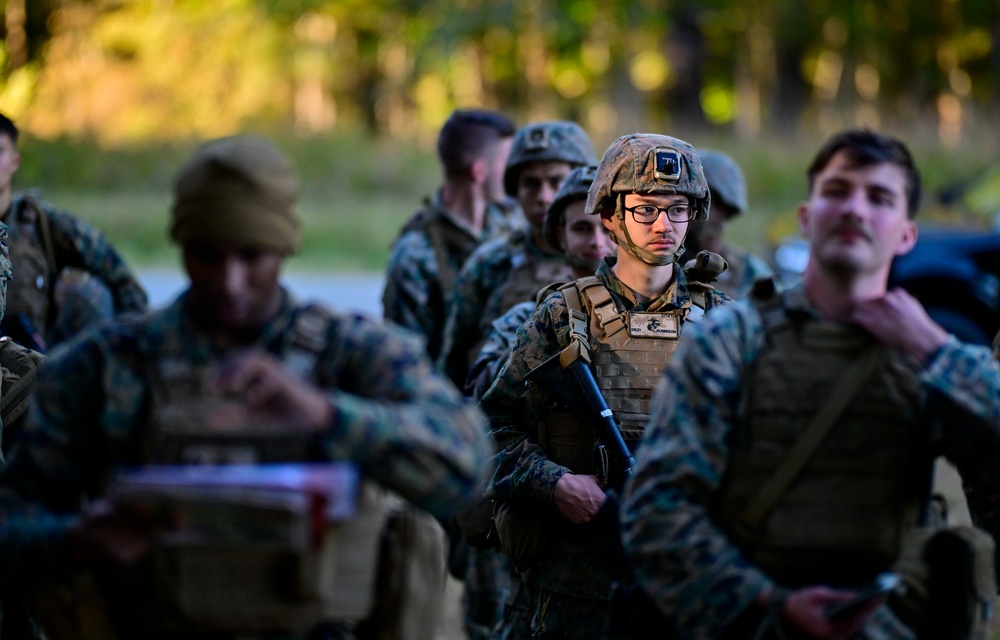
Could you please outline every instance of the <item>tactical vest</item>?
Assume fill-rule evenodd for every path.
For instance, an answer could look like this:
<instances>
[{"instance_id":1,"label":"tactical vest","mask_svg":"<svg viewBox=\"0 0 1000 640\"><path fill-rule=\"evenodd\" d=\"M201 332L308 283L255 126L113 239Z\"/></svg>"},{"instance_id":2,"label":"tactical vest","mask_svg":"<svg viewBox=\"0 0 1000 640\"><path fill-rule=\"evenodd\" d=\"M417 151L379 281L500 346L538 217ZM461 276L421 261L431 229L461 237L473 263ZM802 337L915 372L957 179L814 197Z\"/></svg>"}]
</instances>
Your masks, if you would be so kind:
<instances>
[{"instance_id":1,"label":"tactical vest","mask_svg":"<svg viewBox=\"0 0 1000 640\"><path fill-rule=\"evenodd\" d=\"M857 585L890 568L900 552L902 535L916 524L926 491L925 454L927 435L919 430L922 396L915 363L898 352L877 345L872 337L857 327L833 325L788 310L778 301L767 304L757 300L764 322L766 341L750 378L746 400L746 421L732 435L730 462L714 512L716 520L753 563L780 583L792 587L815 583ZM864 351L879 349L874 372L840 416L822 445L755 532L746 531L738 524L747 507L812 421L823 399Z\"/></svg>"},{"instance_id":2,"label":"tactical vest","mask_svg":"<svg viewBox=\"0 0 1000 640\"><path fill-rule=\"evenodd\" d=\"M556 282L565 282L573 278L572 271L561 254L542 258L530 254L526 246L529 240L525 232L521 231L511 235L511 243L519 247L512 261L512 268L503 284L491 294L490 300L495 301L487 311L495 312L494 317L484 318L487 329L481 332L484 336L488 329L488 324L516 304L521 302L534 300L537 292L547 285Z\"/></svg>"},{"instance_id":3,"label":"tactical vest","mask_svg":"<svg viewBox=\"0 0 1000 640\"><path fill-rule=\"evenodd\" d=\"M358 620L368 615L375 603L381 540L390 508L402 513L406 506L379 486L362 480L356 513L344 523L326 523L307 548L289 544L180 540L158 544L152 555L152 583L156 585L156 602L151 610L142 589L121 589L121 583L109 582L104 592L111 616L123 637L187 637L194 633L250 634L275 632L304 634L318 623L340 620ZM267 423L244 410L241 397L211 398L205 392L209 368L194 368L183 358L149 358L153 405L147 448L148 460L155 464L244 464L321 461L318 438L289 424ZM282 362L298 378L311 381L333 317L320 306L306 306L294 316L291 344ZM280 507L246 506L236 494L230 502L205 504L221 513L250 511L263 532L301 525L302 518L316 518L315 514L290 515Z\"/></svg>"},{"instance_id":4,"label":"tactical vest","mask_svg":"<svg viewBox=\"0 0 1000 640\"><path fill-rule=\"evenodd\" d=\"M458 269L478 245L480 241L465 230L457 226L440 207L426 199L423 209L413 215L401 229L400 236L412 231L422 231L428 238L435 255L441 287L444 298L443 302L447 302L449 294L453 291Z\"/></svg>"},{"instance_id":5,"label":"tactical vest","mask_svg":"<svg viewBox=\"0 0 1000 640\"><path fill-rule=\"evenodd\" d=\"M704 295L692 296L690 301L681 308L662 312L636 312L619 310L610 292L598 277L587 277L559 288L564 297L570 316L571 332L588 345L598 387L618 421L624 439L632 451L641 438L649 412L652 395L676 346L684 322L700 318L704 310ZM593 474L596 470L592 451L598 437L595 428L589 421L563 410L550 411L540 432L548 458L578 474Z\"/></svg>"},{"instance_id":6,"label":"tactical vest","mask_svg":"<svg viewBox=\"0 0 1000 640\"><path fill-rule=\"evenodd\" d=\"M9 234L10 257L14 271L14 277L8 282L7 303L8 322L28 322L33 329L44 336L51 320L50 309L52 305L53 283L57 274L55 255L48 218L41 204L28 194L18 194L12 202L10 212L5 221L10 229ZM17 314L24 314L22 320Z\"/></svg>"}]
</instances>

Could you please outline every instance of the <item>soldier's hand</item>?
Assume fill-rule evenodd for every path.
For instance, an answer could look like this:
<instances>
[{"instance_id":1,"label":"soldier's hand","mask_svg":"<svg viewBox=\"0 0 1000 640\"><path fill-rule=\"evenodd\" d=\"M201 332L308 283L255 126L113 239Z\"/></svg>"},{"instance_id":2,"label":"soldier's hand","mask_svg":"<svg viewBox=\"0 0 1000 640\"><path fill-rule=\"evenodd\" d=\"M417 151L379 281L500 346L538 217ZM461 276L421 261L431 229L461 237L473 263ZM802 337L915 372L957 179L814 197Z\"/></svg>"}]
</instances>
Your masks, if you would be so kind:
<instances>
[{"instance_id":1,"label":"soldier's hand","mask_svg":"<svg viewBox=\"0 0 1000 640\"><path fill-rule=\"evenodd\" d=\"M163 513L155 513L142 505L103 498L89 505L82 513L80 520L70 529L70 546L73 557L80 564L87 566L130 565L146 556L159 536L176 525L172 515Z\"/></svg>"},{"instance_id":2,"label":"soldier's hand","mask_svg":"<svg viewBox=\"0 0 1000 640\"><path fill-rule=\"evenodd\" d=\"M845 640L854 636L866 623L875 610L885 602L886 596L876 597L849 614L834 617L830 617L826 612L831 605L849 601L855 597L855 591L838 589L821 586L800 589L792 592L785 601L784 614L789 624L815 638L826 640Z\"/></svg>"},{"instance_id":3,"label":"soldier's hand","mask_svg":"<svg viewBox=\"0 0 1000 640\"><path fill-rule=\"evenodd\" d=\"M883 297L859 303L855 307L852 313L852 321L864 328L881 342L906 353L923 363L947 341L948 333L929 316L921 304L906 291L902 289L889 290Z\"/></svg>"},{"instance_id":4,"label":"soldier's hand","mask_svg":"<svg viewBox=\"0 0 1000 640\"><path fill-rule=\"evenodd\" d=\"M296 377L278 360L269 353L259 350L249 350L229 357L218 366L215 376L210 382L212 391L219 394L232 393L244 393L251 410L266 412L283 421L296 426L303 426L318 430L329 426L333 416L333 408L327 395L311 384Z\"/></svg>"},{"instance_id":5,"label":"soldier's hand","mask_svg":"<svg viewBox=\"0 0 1000 640\"><path fill-rule=\"evenodd\" d=\"M607 498L595 475L579 475L565 472L558 480L553 493L553 502L561 514L574 524L589 522L593 518Z\"/></svg>"}]
</instances>

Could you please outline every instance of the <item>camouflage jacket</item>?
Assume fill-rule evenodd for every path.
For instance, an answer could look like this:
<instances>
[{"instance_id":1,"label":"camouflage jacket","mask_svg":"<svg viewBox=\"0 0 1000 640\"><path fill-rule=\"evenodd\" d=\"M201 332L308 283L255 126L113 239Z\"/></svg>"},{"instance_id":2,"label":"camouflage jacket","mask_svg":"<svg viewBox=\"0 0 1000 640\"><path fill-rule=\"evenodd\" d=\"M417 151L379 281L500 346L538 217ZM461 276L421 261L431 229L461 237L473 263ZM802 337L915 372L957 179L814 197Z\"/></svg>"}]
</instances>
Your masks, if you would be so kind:
<instances>
[{"instance_id":1,"label":"camouflage jacket","mask_svg":"<svg viewBox=\"0 0 1000 640\"><path fill-rule=\"evenodd\" d=\"M476 399L481 399L496 378L501 367L507 359L518 329L531 315L537 305L534 301L518 303L493 321L482 347L471 368L467 377L465 389L470 396Z\"/></svg>"},{"instance_id":2,"label":"camouflage jacket","mask_svg":"<svg viewBox=\"0 0 1000 640\"><path fill-rule=\"evenodd\" d=\"M481 403L489 416L498 451L492 488L497 500L510 499L542 505L551 505L553 492L558 479L569 470L549 460L539 441L538 427L543 421L550 406L551 395L537 385L525 387L526 374L566 347L570 340L569 313L562 293L557 292L544 299L517 332L509 357ZM574 526L557 515L550 553L537 568L538 585L556 592L584 598L607 598L612 578L623 576L613 573L623 564L617 546L617 532L610 519ZM612 271L614 259L606 259L595 274L612 293L620 307L637 311L658 311L681 307L689 301L686 278L680 271L668 290L659 298L643 303L637 301L635 295ZM728 297L710 290L711 306L729 303Z\"/></svg>"},{"instance_id":3,"label":"camouflage jacket","mask_svg":"<svg viewBox=\"0 0 1000 640\"><path fill-rule=\"evenodd\" d=\"M520 300L508 305L504 303L504 286L514 269L530 269L531 265L538 265L538 270L553 274L546 282L537 282L530 288L534 292L555 281L567 281L572 279L571 271L562 253L546 253L527 230L511 233L508 237L488 242L478 248L469 258L460 271L449 306L444 332L444 342L438 364L458 386L464 385L469 368L482 345L492 321L506 312L509 307Z\"/></svg>"},{"instance_id":4,"label":"camouflage jacket","mask_svg":"<svg viewBox=\"0 0 1000 640\"><path fill-rule=\"evenodd\" d=\"M0 478L0 564L5 587L61 577L74 567L69 555L68 534L83 503L102 495L112 469L145 462L153 397L149 364L161 358L180 359L200 368L226 355L195 325L186 308L186 292L171 305L146 316L124 317L62 347L43 369L35 397L46 400L31 405L18 447ZM331 459L349 459L359 464L364 474L434 514L444 516L461 507L473 494L490 452L483 416L443 377L435 373L420 344L409 333L356 315L334 314L317 357L312 381L328 392L335 414L320 446ZM294 317L302 308L285 292L281 310L263 329L254 345L282 359L292 346Z\"/></svg>"},{"instance_id":5,"label":"camouflage jacket","mask_svg":"<svg viewBox=\"0 0 1000 640\"><path fill-rule=\"evenodd\" d=\"M445 324L446 304L452 293L457 273L474 248L483 242L512 231L519 216L515 216L494 205L487 207L483 231L477 235L468 226L441 207L440 197L432 201L428 199L423 208L408 221L393 246L387 269L386 282L382 298L384 317L425 337L429 355L433 360L439 355L441 347L441 333Z\"/></svg>"},{"instance_id":6,"label":"camouflage jacket","mask_svg":"<svg viewBox=\"0 0 1000 640\"><path fill-rule=\"evenodd\" d=\"M115 311L119 313L146 311L148 304L147 295L136 277L119 254L100 230L64 212L59 211L46 202L29 193L19 193L14 196L9 210L2 220L8 225L11 245L28 242L37 245L47 264L39 270L22 263L15 265L15 272L8 295L11 304L7 311L8 316L18 313L20 309L15 308L14 301L29 295L41 295L51 302L55 278L63 268L72 267L91 273L108 287L112 295ZM17 289L29 290L33 293L18 294ZM46 237L50 240L51 254L46 247ZM41 227L43 220L48 222L46 228Z\"/></svg>"},{"instance_id":7,"label":"camouflage jacket","mask_svg":"<svg viewBox=\"0 0 1000 640\"><path fill-rule=\"evenodd\" d=\"M748 379L765 344L765 332L759 311L747 300L717 311L682 339L656 395L644 439L632 477L626 484L621 513L622 537L636 576L661 609L669 613L683 638L714 639L773 581L746 559L716 525L710 509L725 476L733 431L744 427ZM952 338L925 363L918 380L928 396L936 399L923 413L927 420L915 427L928 430L932 452L945 455L969 478L1000 487L1000 470L994 462L1000 453L1000 367L987 348L963 344ZM786 293L786 308L816 321L822 320L798 283ZM880 609L871 625L897 624Z\"/></svg>"}]
</instances>

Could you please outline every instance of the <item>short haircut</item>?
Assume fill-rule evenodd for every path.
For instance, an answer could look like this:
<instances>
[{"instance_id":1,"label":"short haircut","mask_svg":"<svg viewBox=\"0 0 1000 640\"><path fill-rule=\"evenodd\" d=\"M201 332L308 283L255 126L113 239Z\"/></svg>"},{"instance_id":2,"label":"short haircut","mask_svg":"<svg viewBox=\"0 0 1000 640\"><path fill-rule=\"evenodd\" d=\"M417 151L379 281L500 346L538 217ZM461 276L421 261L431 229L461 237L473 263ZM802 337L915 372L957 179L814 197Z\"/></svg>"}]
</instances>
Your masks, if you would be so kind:
<instances>
[{"instance_id":1,"label":"short haircut","mask_svg":"<svg viewBox=\"0 0 1000 640\"><path fill-rule=\"evenodd\" d=\"M18 142L19 132L17 128L11 120L4 114L0 113L0 134L6 134L15 145Z\"/></svg>"},{"instance_id":2,"label":"short haircut","mask_svg":"<svg viewBox=\"0 0 1000 640\"><path fill-rule=\"evenodd\" d=\"M484 110L468 109L470 110L456 110L443 125L438 138L437 147L438 155L447 175L454 175L466 171L476 159L482 157L490 146L503 139L513 137L517 128L510 119L500 113Z\"/></svg>"},{"instance_id":3,"label":"short haircut","mask_svg":"<svg viewBox=\"0 0 1000 640\"><path fill-rule=\"evenodd\" d=\"M829 138L817 154L807 172L809 188L811 193L816 178L825 168L837 153L844 152L853 165L861 167L884 163L894 164L903 170L906 181L907 210L909 218L914 218L919 207L921 195L921 179L920 174L906 145L899 140L867 129L854 129L840 132Z\"/></svg>"}]
</instances>

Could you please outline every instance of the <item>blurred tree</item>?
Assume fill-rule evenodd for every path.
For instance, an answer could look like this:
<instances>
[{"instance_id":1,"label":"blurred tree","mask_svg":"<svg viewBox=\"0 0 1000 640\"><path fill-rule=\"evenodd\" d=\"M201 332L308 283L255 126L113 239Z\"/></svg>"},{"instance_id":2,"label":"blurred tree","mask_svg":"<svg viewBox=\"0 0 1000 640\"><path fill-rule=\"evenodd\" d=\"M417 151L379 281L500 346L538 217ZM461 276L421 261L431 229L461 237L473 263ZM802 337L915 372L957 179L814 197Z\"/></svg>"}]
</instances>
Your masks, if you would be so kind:
<instances>
[{"instance_id":1,"label":"blurred tree","mask_svg":"<svg viewBox=\"0 0 1000 640\"><path fill-rule=\"evenodd\" d=\"M214 135L256 127L288 127L303 135L354 126L389 135L429 139L454 107L475 105L503 109L523 121L558 117L579 120L601 145L622 131L646 127L689 132L718 128L752 138L765 131L825 130L853 123L907 128L933 117L941 139L956 144L970 125L991 121L1000 107L1000 5L994 0L859 0L855 2L767 0L214 0L1 0L4 12L0 105L38 136L91 133L107 140Z\"/></svg>"}]
</instances>

